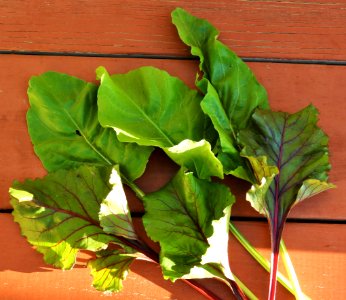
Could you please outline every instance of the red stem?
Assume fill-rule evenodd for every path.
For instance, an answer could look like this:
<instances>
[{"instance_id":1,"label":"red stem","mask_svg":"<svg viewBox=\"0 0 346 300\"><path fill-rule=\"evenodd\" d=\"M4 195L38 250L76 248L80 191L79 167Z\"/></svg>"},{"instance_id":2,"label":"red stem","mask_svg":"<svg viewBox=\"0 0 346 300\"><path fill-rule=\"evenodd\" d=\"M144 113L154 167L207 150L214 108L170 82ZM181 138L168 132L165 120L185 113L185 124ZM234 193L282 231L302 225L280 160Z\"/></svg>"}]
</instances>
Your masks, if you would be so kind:
<instances>
[{"instance_id":1,"label":"red stem","mask_svg":"<svg viewBox=\"0 0 346 300\"><path fill-rule=\"evenodd\" d=\"M131 240L117 235L117 239L121 240L123 243L133 248L140 252L146 256L153 262L159 264L159 257L158 253L151 248L145 243L139 239L137 240ZM188 279L190 280L184 279L180 279L194 289L209 300L222 300L222 298L221 298L200 283L196 280Z\"/></svg>"},{"instance_id":2,"label":"red stem","mask_svg":"<svg viewBox=\"0 0 346 300\"><path fill-rule=\"evenodd\" d=\"M271 258L271 260L270 281L268 299L269 300L275 300L276 295L277 279L278 264L279 258L279 249L275 250L273 248Z\"/></svg>"},{"instance_id":3,"label":"red stem","mask_svg":"<svg viewBox=\"0 0 346 300\"><path fill-rule=\"evenodd\" d=\"M272 248L271 261L270 280L268 298L268 300L275 300L276 296L277 278L278 267L279 257L279 250L283 229L283 223L284 225L286 218L286 214L281 221L277 221L272 224L271 229L271 240Z\"/></svg>"},{"instance_id":4,"label":"red stem","mask_svg":"<svg viewBox=\"0 0 346 300\"><path fill-rule=\"evenodd\" d=\"M233 293L235 296L237 300L246 300L248 299L244 293L240 288L237 283L233 280L229 280L230 283L233 291Z\"/></svg>"},{"instance_id":5,"label":"red stem","mask_svg":"<svg viewBox=\"0 0 346 300\"><path fill-rule=\"evenodd\" d=\"M184 282L201 294L206 298L210 300L222 300L222 298L221 298L208 289L202 285L196 280L190 279L191 280L181 279Z\"/></svg>"},{"instance_id":6,"label":"red stem","mask_svg":"<svg viewBox=\"0 0 346 300\"><path fill-rule=\"evenodd\" d=\"M287 119L286 119L282 130L281 137L281 141L279 151L279 155L277 163L277 167L279 171L279 174L275 176L274 180L275 184L274 212L271 220L270 218L269 220L271 227L271 238L272 250L271 261L270 282L269 289L268 300L275 300L276 294L277 279L277 275L279 255L279 246L281 238L282 228L281 223L279 218L280 202L280 183L281 167L283 151L283 141L285 133L286 123Z\"/></svg>"}]
</instances>

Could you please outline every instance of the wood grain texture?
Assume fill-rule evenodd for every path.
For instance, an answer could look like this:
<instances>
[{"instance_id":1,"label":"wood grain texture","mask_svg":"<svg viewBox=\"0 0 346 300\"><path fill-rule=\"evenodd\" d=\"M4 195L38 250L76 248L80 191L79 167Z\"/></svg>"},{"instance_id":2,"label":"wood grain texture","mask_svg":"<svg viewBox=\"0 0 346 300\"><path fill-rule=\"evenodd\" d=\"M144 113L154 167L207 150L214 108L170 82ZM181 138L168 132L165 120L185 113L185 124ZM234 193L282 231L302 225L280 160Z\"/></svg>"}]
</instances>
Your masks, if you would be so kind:
<instances>
[{"instance_id":1,"label":"wood grain texture","mask_svg":"<svg viewBox=\"0 0 346 300\"><path fill-rule=\"evenodd\" d=\"M136 1L132 0L122 1L93 1L79 0L50 1L34 0L28 1L12 0L0 2L0 50L19 51L90 52L110 54L119 53L137 53L188 56L188 50L179 40L170 19L170 13L177 6L183 7L199 17L208 18L220 31L222 40L240 55L247 57L261 57L332 60L346 60L346 0L329 0L311 1L293 0L289 1L271 0L203 1L152 0Z\"/></svg>"},{"instance_id":2,"label":"wood grain texture","mask_svg":"<svg viewBox=\"0 0 346 300\"><path fill-rule=\"evenodd\" d=\"M32 249L24 238L20 236L18 225L14 223L11 216L7 214L0 214L0 223L3 228L0 232L0 283L1 297L6 300L85 299L91 300L106 297L103 293L98 292L91 287L91 278L85 263L91 257L85 253L79 256L75 269L68 271L63 271L51 268L43 263L42 256ZM346 271L346 240L339 237L346 235L346 225L288 224L284 232L284 237L303 289L312 299L327 300L332 299L341 300L346 298L346 288L344 284L344 275ZM204 299L192 289L179 281L173 284L163 280L158 266L143 262L135 262L128 278L124 283L124 290L119 294L115 294L111 299L133 300L192 299L200 300ZM266 299L268 280L268 274L254 262L238 243L231 236L230 243L230 256L232 270L253 290L260 299ZM269 257L270 240L268 236L267 225L263 223L236 222L236 225L243 233L265 256ZM217 282L208 279L205 284L223 297L229 296L227 290ZM277 299L284 300L295 299L280 286ZM332 287L339 287L335 291Z\"/></svg>"},{"instance_id":3,"label":"wood grain texture","mask_svg":"<svg viewBox=\"0 0 346 300\"><path fill-rule=\"evenodd\" d=\"M65 72L87 80L94 81L94 71L97 66L102 65L106 66L111 73L118 72L126 72L131 69L144 65L152 65L166 70L175 76L179 76L192 87L198 62L192 61L129 59L89 58L33 56L0 55L0 64L7 72L0 72L0 92L2 104L0 115L0 163L2 167L0 177L0 208L9 208L9 199L7 191L14 179L20 180L42 176L45 173L33 152L26 126L25 115L28 106L26 92L28 79L32 76L50 70ZM344 119L346 108L346 98L343 87L346 86L346 67L332 66L255 63L251 63L250 67L254 70L258 78L268 90L271 105L274 109L295 112L312 102L320 111L320 125L330 137L331 161L333 168L331 172L331 181L339 187L324 193L306 201L294 208L290 216L300 218L334 219L345 220L346 212L346 178L345 174L346 166L346 132L344 128ZM147 192L152 191L164 184L173 174L176 169L163 155L157 154L149 165L150 169L138 183ZM239 180L228 178L226 180L234 193L238 196L238 201L233 210L233 216L258 216L244 199L245 193L249 186ZM134 210L138 210L142 207L135 201L133 196L129 195Z\"/></svg>"}]
</instances>

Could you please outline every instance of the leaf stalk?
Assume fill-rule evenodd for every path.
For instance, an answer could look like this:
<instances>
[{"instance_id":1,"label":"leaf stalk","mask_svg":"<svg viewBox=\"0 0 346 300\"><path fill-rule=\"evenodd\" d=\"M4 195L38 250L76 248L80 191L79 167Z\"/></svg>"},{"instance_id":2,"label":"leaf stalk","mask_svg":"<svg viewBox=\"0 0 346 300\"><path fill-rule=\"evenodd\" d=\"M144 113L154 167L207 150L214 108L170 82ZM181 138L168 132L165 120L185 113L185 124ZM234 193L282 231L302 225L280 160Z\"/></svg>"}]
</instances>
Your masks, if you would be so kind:
<instances>
[{"instance_id":1,"label":"leaf stalk","mask_svg":"<svg viewBox=\"0 0 346 300\"><path fill-rule=\"evenodd\" d=\"M277 279L277 275L279 258L279 250L277 246L274 243L271 256L271 262L270 279L269 292L268 296L268 300L275 300L276 298Z\"/></svg>"},{"instance_id":2,"label":"leaf stalk","mask_svg":"<svg viewBox=\"0 0 346 300\"><path fill-rule=\"evenodd\" d=\"M296 299L299 300L307 300L311 298L304 294L301 288L292 262L284 242L285 241L281 240L280 245L280 255L284 264L285 268L287 272L291 283L292 283L293 287L293 293Z\"/></svg>"},{"instance_id":3,"label":"leaf stalk","mask_svg":"<svg viewBox=\"0 0 346 300\"><path fill-rule=\"evenodd\" d=\"M270 270L270 262L261 255L250 243L241 233L232 222L229 222L229 225L230 231L233 235L239 242L248 252L265 270L269 272ZM277 274L277 278L281 285L287 289L290 293L294 295L295 291L291 283L290 282L282 273L278 272Z\"/></svg>"},{"instance_id":4,"label":"leaf stalk","mask_svg":"<svg viewBox=\"0 0 346 300\"><path fill-rule=\"evenodd\" d=\"M117 239L118 239L123 243L125 244L148 257L149 261L154 263L156 264L160 264L160 261L158 253L151 248L146 244L140 240L134 240L128 239L124 237L118 236L115 235ZM222 299L210 290L204 286L196 280L192 280L182 279L183 283L184 282L194 289L206 298L210 300L222 300Z\"/></svg>"}]
</instances>

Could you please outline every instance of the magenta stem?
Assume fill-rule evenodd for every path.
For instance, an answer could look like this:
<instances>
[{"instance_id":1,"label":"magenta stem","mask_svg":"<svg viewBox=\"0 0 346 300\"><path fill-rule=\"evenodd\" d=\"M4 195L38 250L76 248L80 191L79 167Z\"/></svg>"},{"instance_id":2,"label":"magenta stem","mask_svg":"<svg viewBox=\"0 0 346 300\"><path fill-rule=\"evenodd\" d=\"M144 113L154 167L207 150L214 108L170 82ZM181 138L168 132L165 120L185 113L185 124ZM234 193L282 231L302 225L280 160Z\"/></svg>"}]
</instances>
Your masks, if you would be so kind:
<instances>
[{"instance_id":1,"label":"magenta stem","mask_svg":"<svg viewBox=\"0 0 346 300\"><path fill-rule=\"evenodd\" d=\"M194 289L206 298L210 300L224 300L218 296L214 293L202 285L197 281L192 279L188 280L184 279L181 279L181 280Z\"/></svg>"},{"instance_id":2,"label":"magenta stem","mask_svg":"<svg viewBox=\"0 0 346 300\"><path fill-rule=\"evenodd\" d=\"M271 257L271 261L270 280L269 291L268 300L275 300L276 295L277 279L278 264L279 258L279 251L276 251L272 253Z\"/></svg>"},{"instance_id":3,"label":"magenta stem","mask_svg":"<svg viewBox=\"0 0 346 300\"><path fill-rule=\"evenodd\" d=\"M270 280L268 298L268 300L275 300L276 297L277 279L278 268L279 256L280 243L282 235L283 227L284 222L286 218L286 215L281 222L276 221L272 224L271 229L271 238L272 250L271 259Z\"/></svg>"}]
</instances>

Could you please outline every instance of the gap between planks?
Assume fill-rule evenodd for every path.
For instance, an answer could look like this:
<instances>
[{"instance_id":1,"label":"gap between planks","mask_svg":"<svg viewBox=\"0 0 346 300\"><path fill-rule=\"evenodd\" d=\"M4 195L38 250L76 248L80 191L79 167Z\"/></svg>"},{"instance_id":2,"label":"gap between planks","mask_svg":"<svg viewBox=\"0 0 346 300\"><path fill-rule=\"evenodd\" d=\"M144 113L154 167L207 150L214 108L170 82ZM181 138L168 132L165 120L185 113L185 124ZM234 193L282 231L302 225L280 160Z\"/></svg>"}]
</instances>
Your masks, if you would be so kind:
<instances>
[{"instance_id":1,"label":"gap between planks","mask_svg":"<svg viewBox=\"0 0 346 300\"><path fill-rule=\"evenodd\" d=\"M288 223L293 223L314 224L331 224L338 225L338 224L342 225L346 224L346 220L324 219L319 219L315 218L311 219L293 218L289 218L285 221ZM267 222L267 219L263 217L250 217L236 216L232 217L231 215L231 221L244 222L259 222L263 223ZM134 218L139 218L143 217L144 213L145 212L131 212L131 217ZM13 211L13 209L0 209L0 215L3 214L11 214Z\"/></svg>"},{"instance_id":2,"label":"gap between planks","mask_svg":"<svg viewBox=\"0 0 346 300\"><path fill-rule=\"evenodd\" d=\"M91 57L114 58L130 58L153 59L159 59L182 60L198 60L198 58L193 56L165 55L155 54L125 54L127 53L119 54L111 54L88 52L60 52L38 51L29 51L7 50L0 50L0 55L25 55L48 56L58 56L81 57ZM333 60L299 59L273 58L247 57L241 57L242 60L246 62L256 62L271 63L294 64L305 64L342 66L346 66L346 60Z\"/></svg>"}]
</instances>

